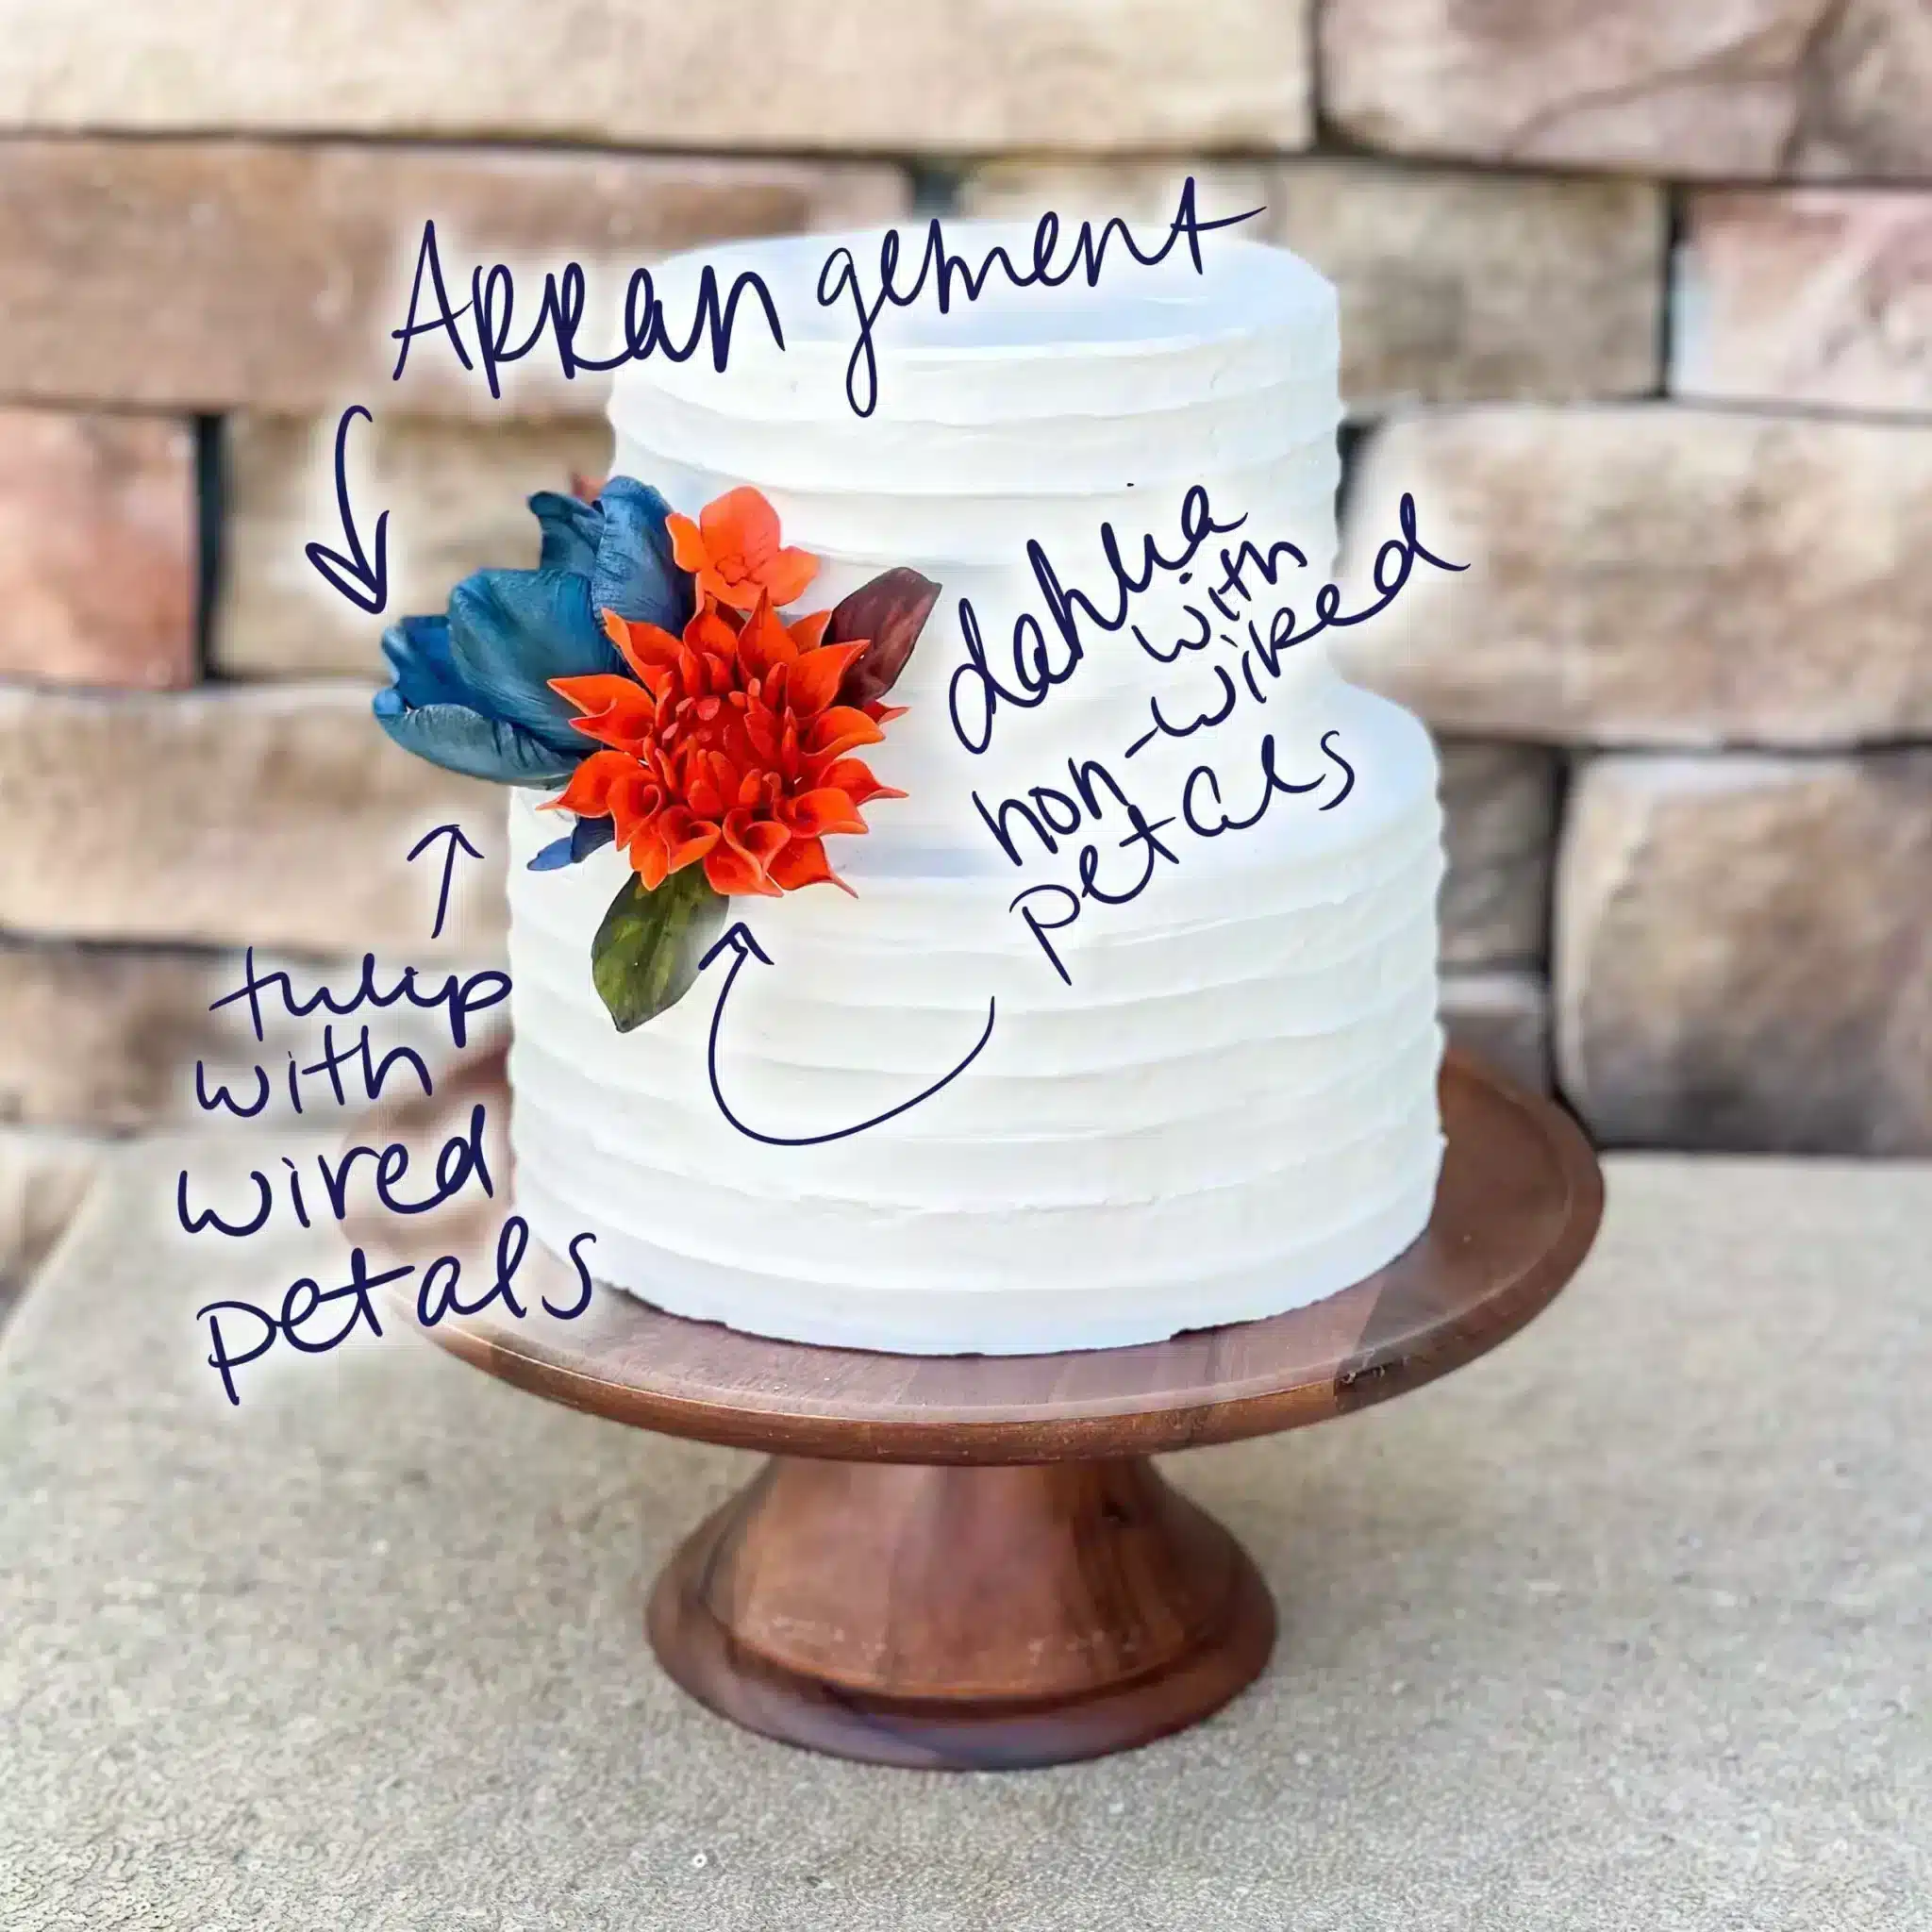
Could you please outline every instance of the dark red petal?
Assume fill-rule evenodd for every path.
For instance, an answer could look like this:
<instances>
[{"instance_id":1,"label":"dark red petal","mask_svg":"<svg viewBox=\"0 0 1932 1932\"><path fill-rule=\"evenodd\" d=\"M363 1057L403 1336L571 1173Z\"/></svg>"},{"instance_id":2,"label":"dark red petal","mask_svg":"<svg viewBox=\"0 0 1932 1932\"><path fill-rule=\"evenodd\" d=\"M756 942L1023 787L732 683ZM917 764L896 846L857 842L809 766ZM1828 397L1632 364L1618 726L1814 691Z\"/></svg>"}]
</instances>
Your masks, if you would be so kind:
<instances>
[{"instance_id":1,"label":"dark red petal","mask_svg":"<svg viewBox=\"0 0 1932 1932\"><path fill-rule=\"evenodd\" d=\"M838 695L841 704L858 706L882 696L899 679L942 588L915 570L902 567L883 573L854 591L835 608L826 635L832 644L865 640L865 648L848 669Z\"/></svg>"}]
</instances>

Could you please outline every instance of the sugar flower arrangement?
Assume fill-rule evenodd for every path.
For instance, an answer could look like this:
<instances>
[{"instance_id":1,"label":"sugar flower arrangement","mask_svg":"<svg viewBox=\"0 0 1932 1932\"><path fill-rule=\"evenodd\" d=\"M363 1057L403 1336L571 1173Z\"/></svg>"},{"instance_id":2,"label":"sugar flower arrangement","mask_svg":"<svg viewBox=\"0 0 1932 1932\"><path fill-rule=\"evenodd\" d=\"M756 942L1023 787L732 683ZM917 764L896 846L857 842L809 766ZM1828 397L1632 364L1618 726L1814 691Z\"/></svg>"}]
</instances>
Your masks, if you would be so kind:
<instances>
[{"instance_id":1,"label":"sugar flower arrangement","mask_svg":"<svg viewBox=\"0 0 1932 1932\"><path fill-rule=\"evenodd\" d=\"M544 808L569 815L570 828L529 861L534 871L561 869L614 843L631 867L591 941L592 980L620 1032L641 1025L683 996L734 895L774 896L824 882L844 888L825 852L826 837L865 833L864 806L905 795L880 784L859 756L903 710L881 702L907 664L941 588L909 568L886 571L828 609L794 609L819 571L817 558L782 544L778 515L757 490L740 487L706 505L695 521L672 511L657 490L619 475L590 499L542 491L529 499L543 534L537 569L479 571L456 586L444 615L403 617L382 639L394 681L374 698L375 718L402 747L438 765L479 778L559 791Z\"/></svg>"}]
</instances>

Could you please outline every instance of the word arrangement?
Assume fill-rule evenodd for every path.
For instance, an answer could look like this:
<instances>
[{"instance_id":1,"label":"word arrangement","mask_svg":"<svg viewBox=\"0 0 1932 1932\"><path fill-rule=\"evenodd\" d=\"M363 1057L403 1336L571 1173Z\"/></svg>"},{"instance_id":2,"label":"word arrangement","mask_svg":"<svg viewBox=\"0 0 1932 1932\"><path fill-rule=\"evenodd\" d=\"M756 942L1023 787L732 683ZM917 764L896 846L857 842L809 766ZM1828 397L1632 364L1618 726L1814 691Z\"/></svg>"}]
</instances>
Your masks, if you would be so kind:
<instances>
[{"instance_id":1,"label":"word arrangement","mask_svg":"<svg viewBox=\"0 0 1932 1932\"><path fill-rule=\"evenodd\" d=\"M1096 641L1126 632L1145 656L1163 667L1204 664L1212 696L1205 707L1174 708L1150 694L1146 727L1108 761L1075 752L1065 758L1065 775L991 801L975 789L971 800L991 839L1016 869L1061 856L1063 843L1077 840L1071 884L1056 879L1026 886L1010 903L1064 982L1072 976L1051 936L1074 924L1086 904L1126 905L1153 885L1159 865L1181 865L1176 822L1201 841L1251 830L1266 817L1275 797L1308 797L1330 790L1318 811L1337 809L1354 791L1356 774L1333 729L1319 734L1313 776L1289 775L1275 732L1240 738L1254 758L1230 805L1211 736L1238 715L1266 705L1291 651L1330 630L1363 624L1389 608L1420 562L1446 572L1467 568L1431 553L1419 535L1413 498L1401 497L1397 533L1380 545L1372 570L1373 598L1349 611L1337 582L1322 583L1306 613L1274 594L1288 570L1307 570L1307 555L1291 541L1220 543L1245 529L1246 513L1219 521L1205 486L1185 491L1172 555L1145 535L1137 564L1128 562L1110 522L1099 533L1108 584L1096 596L1067 583L1039 540L1028 540L1025 555L1047 618L1024 609L1012 623L1008 668L996 668L970 598L958 601L965 655L948 683L949 716L957 741L975 758L990 749L1002 708L1034 711L1074 676ZM1151 817L1119 774L1151 743L1197 738L1204 747L1164 816ZM1152 640L1134 619L1134 601L1163 576L1189 587L1205 570L1210 581L1196 602L1183 603L1191 629L1167 644Z\"/></svg>"},{"instance_id":2,"label":"word arrangement","mask_svg":"<svg viewBox=\"0 0 1932 1932\"><path fill-rule=\"evenodd\" d=\"M495 968L426 982L412 964L391 974L365 953L356 985L344 993L324 983L299 995L287 971L259 967L252 946L244 955L242 983L211 1003L210 1011L244 1003L256 1042L266 1043L270 1021L326 1015L313 1059L291 1048L275 1073L258 1061L242 1082L210 1084L205 1061L194 1065L194 1098L203 1111L254 1120L282 1090L296 1115L375 1104L391 1085L434 1098L434 1079L425 1057L408 1044L379 1049L368 1020L337 1025L396 1006L440 1013L454 1050L466 1047L475 1019L509 996L510 977ZM473 1188L493 1200L497 1184L486 1149L487 1107L478 1102L460 1129L447 1137L427 1172L405 1141L350 1145L332 1157L317 1152L306 1165L283 1154L284 1176L253 1168L242 1198L215 1204L184 1167L177 1174L174 1207L184 1234L244 1241L264 1233L280 1212L305 1229L377 1212L401 1218L425 1215ZM346 1280L327 1288L312 1275L296 1279L270 1306L238 1298L209 1302L195 1311L208 1329L208 1359L231 1406L241 1402L235 1373L281 1344L300 1355L327 1354L359 1332L383 1336L375 1294L417 1274L414 1317L425 1328L499 1305L519 1320L528 1311L514 1284L530 1235L521 1216L505 1218L496 1240L492 1278L479 1291L464 1289L462 1257L453 1254L376 1270L359 1241L349 1252ZM540 1304L555 1319L575 1320L590 1306L592 1281L580 1253L595 1237L583 1232L567 1245L578 1290L574 1302Z\"/></svg>"},{"instance_id":3,"label":"word arrangement","mask_svg":"<svg viewBox=\"0 0 1932 1932\"><path fill-rule=\"evenodd\" d=\"M749 301L776 349L787 347L778 304L768 282L755 271L741 271L723 293L715 268L701 266L689 327L680 337L668 322L652 271L639 266L628 277L622 315L623 346L601 358L578 345L589 297L585 269L575 260L545 275L534 316L519 337L515 274L507 263L473 267L466 299L453 304L432 219L424 224L405 320L391 335L400 345L391 380L400 380L416 339L441 334L465 374L480 372L492 398L501 399L501 371L550 343L564 380L658 356L682 364L706 349L714 372L724 372L743 305ZM1204 271L1201 236L1254 219L1263 208L1206 220L1199 214L1195 180L1189 176L1180 191L1167 234L1158 245L1142 247L1122 217L1109 218L1096 233L1091 220L1080 223L1061 255L1063 221L1053 209L1041 214L1021 263L1001 244L988 249L976 267L947 246L941 219L931 218L908 277L901 277L908 255L898 228L886 228L878 244L876 290L869 291L851 247L838 244L825 257L815 286L816 304L827 309L849 302L856 333L845 379L846 399L856 416L871 416L878 402L878 373L874 332L888 308L908 308L929 299L942 316L951 313L956 301L977 302L996 274L1014 289L1061 287L1078 275L1094 288L1114 244L1140 267L1156 267L1184 243L1195 273Z\"/></svg>"},{"instance_id":4,"label":"word arrangement","mask_svg":"<svg viewBox=\"0 0 1932 1932\"><path fill-rule=\"evenodd\" d=\"M399 345L390 380L401 381L415 344L440 338L464 376L479 376L493 401L503 397L503 371L548 349L565 382L656 357L682 365L704 352L715 373L725 371L741 323L759 326L781 353L788 346L779 304L768 281L754 270L741 271L724 289L713 265L701 265L688 320L669 318L653 272L640 265L628 275L620 321L622 344L607 356L592 353L580 342L590 299L586 270L575 259L545 274L532 312L527 300L520 308L516 272L506 262L473 265L466 289L447 273L434 218L424 221L405 315L389 336ZM1201 236L1253 219L1262 208L1205 220L1191 175L1183 184L1166 236L1144 247L1119 216L1095 228L1084 220L1064 242L1060 215L1048 209L1018 261L1005 246L991 246L975 264L948 246L941 218L929 221L919 249L905 248L899 229L888 228L879 239L875 288L871 289L850 246L830 249L816 278L815 300L826 311L849 305L856 334L844 378L845 399L856 416L870 417L880 400L875 331L884 312L930 301L941 315L979 300L995 275L1013 289L1058 288L1078 275L1096 287L1110 252L1144 268L1158 265L1182 245L1196 274L1203 273ZM368 408L357 403L343 410L337 427L333 470L341 547L314 541L304 547L310 564L331 588L367 614L380 614L388 599L386 510L377 518L371 544L362 542L347 481L344 447L352 420L372 420Z\"/></svg>"}]
</instances>

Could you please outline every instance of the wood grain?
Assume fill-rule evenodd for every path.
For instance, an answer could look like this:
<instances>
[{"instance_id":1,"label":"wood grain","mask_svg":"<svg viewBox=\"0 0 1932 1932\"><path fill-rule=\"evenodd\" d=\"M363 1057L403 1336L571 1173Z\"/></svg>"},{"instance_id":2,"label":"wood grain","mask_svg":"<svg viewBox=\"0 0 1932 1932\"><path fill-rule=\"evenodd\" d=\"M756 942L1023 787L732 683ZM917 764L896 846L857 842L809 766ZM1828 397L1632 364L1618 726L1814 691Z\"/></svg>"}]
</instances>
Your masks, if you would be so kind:
<instances>
[{"instance_id":1,"label":"wood grain","mask_svg":"<svg viewBox=\"0 0 1932 1932\"><path fill-rule=\"evenodd\" d=\"M673 1678L714 1710L770 1737L853 1758L931 1769L1006 1769L1069 1761L1141 1744L1206 1718L1260 1673L1274 1642L1274 1607L1249 1557L1217 1523L1175 1493L1145 1458L982 1469L778 1459L684 1544L655 1588L648 1621L652 1645Z\"/></svg>"},{"instance_id":2,"label":"wood grain","mask_svg":"<svg viewBox=\"0 0 1932 1932\"><path fill-rule=\"evenodd\" d=\"M1006 1768L1062 1762L1131 1747L1201 1721L1260 1673L1274 1642L1274 1608L1254 1566L1224 1529L1166 1487L1148 1455L1318 1422L1415 1387L1495 1346L1542 1308L1581 1263L1602 1214L1602 1178L1587 1141L1565 1114L1452 1051L1440 1086L1447 1149L1429 1228L1387 1268L1324 1302L1274 1318L1132 1348L1046 1356L914 1357L767 1341L669 1315L616 1290L599 1290L579 1320L449 1319L427 1331L444 1348L530 1392L627 1424L774 1453L763 1473L688 1540L658 1581L647 1616L652 1645L673 1679L718 1713L775 1739L849 1757L923 1768ZM500 1133L508 1099L500 1060L475 1066L433 1104L391 1114L385 1133L430 1151L483 1100L497 1129L491 1171L510 1173ZM415 1259L459 1250L484 1270L514 1189L412 1222ZM527 1305L576 1302L575 1276L533 1244L515 1280ZM348 1230L371 1247L395 1240L394 1220Z\"/></svg>"},{"instance_id":3,"label":"wood grain","mask_svg":"<svg viewBox=\"0 0 1932 1932\"><path fill-rule=\"evenodd\" d=\"M430 1338L487 1372L543 1397L636 1426L775 1454L927 1463L1032 1462L1152 1454L1312 1424L1414 1388L1495 1346L1541 1309L1574 1271L1594 1237L1603 1203L1601 1174L1585 1137L1563 1111L1452 1049L1440 1083L1447 1149L1433 1216L1425 1233L1391 1265L1337 1295L1278 1317L1129 1348L1027 1357L909 1357L769 1341L665 1313L618 1290L600 1291L580 1320L446 1320ZM495 1062L440 1094L441 1118L391 1121L400 1138L435 1141L482 1095L500 1127L508 1101ZM511 1206L502 1190L475 1227L455 1228L446 1214L400 1228L432 1255L463 1240L482 1248ZM571 1273L533 1244L518 1281L567 1307L577 1295ZM399 1225L351 1230L358 1238L393 1243Z\"/></svg>"}]
</instances>

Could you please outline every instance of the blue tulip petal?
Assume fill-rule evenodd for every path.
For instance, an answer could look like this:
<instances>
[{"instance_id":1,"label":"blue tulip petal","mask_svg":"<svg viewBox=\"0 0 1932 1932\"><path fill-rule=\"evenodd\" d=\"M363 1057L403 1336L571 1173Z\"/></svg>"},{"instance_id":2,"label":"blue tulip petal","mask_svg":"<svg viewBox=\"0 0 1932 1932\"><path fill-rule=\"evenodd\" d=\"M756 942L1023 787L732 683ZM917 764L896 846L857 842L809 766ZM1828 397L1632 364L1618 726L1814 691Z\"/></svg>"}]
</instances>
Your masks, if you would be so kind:
<instances>
[{"instance_id":1,"label":"blue tulip petal","mask_svg":"<svg viewBox=\"0 0 1932 1932\"><path fill-rule=\"evenodd\" d=\"M605 520L600 507L556 491L541 491L528 498L528 507L537 517L542 529L540 568L568 570L589 578L594 568Z\"/></svg>"},{"instance_id":2,"label":"blue tulip petal","mask_svg":"<svg viewBox=\"0 0 1932 1932\"><path fill-rule=\"evenodd\" d=\"M474 574L457 586L450 599L450 648L455 669L475 694L474 708L521 725L575 761L584 754L584 740L570 727L575 710L548 686L551 679L604 674L628 675L622 659L592 614L588 579L570 572L488 570Z\"/></svg>"},{"instance_id":3,"label":"blue tulip petal","mask_svg":"<svg viewBox=\"0 0 1932 1932\"><path fill-rule=\"evenodd\" d=\"M384 633L383 645L395 683L375 696L375 713L388 734L408 750L445 768L497 782L545 787L563 784L591 747L573 726L575 708L550 689L552 680L594 675L627 675L624 660L602 630L603 609L678 632L689 619L695 600L692 578L675 566L667 524L670 509L660 493L631 477L608 482L597 505L545 491L528 499L542 530L541 565L536 571L478 571L455 588L446 616L405 616ZM608 817L579 820L569 837L543 849L536 870L576 861L611 841L615 832Z\"/></svg>"},{"instance_id":4,"label":"blue tulip petal","mask_svg":"<svg viewBox=\"0 0 1932 1932\"><path fill-rule=\"evenodd\" d=\"M573 835L566 834L542 847L527 863L526 869L532 872L546 872L567 868L573 861Z\"/></svg>"},{"instance_id":5,"label":"blue tulip petal","mask_svg":"<svg viewBox=\"0 0 1932 1932\"><path fill-rule=\"evenodd\" d=\"M545 845L527 863L527 870L541 872L558 870L578 862L613 841L615 835L614 823L610 816L578 818L571 833Z\"/></svg>"},{"instance_id":6,"label":"blue tulip petal","mask_svg":"<svg viewBox=\"0 0 1932 1932\"><path fill-rule=\"evenodd\" d=\"M468 689L451 658L448 619L442 615L404 617L384 631L381 647L392 669L394 684L404 703L410 708L435 704L458 704L480 709L475 694Z\"/></svg>"},{"instance_id":7,"label":"blue tulip petal","mask_svg":"<svg viewBox=\"0 0 1932 1932\"><path fill-rule=\"evenodd\" d=\"M608 814L601 817L577 819L571 837L571 863L578 862L614 841L615 835L614 820Z\"/></svg>"},{"instance_id":8,"label":"blue tulip petal","mask_svg":"<svg viewBox=\"0 0 1932 1932\"><path fill-rule=\"evenodd\" d=\"M594 610L611 609L628 620L651 623L677 636L693 610L692 577L675 564L667 521L671 508L659 491L627 476L615 476L604 485L600 499L604 521L591 580L591 600Z\"/></svg>"},{"instance_id":9,"label":"blue tulip petal","mask_svg":"<svg viewBox=\"0 0 1932 1932\"><path fill-rule=\"evenodd\" d=\"M564 756L511 723L489 718L460 705L440 703L419 708L410 708L394 687L375 692L372 709L385 732L404 749L447 770L493 782L549 789L567 783L578 758Z\"/></svg>"}]
</instances>

